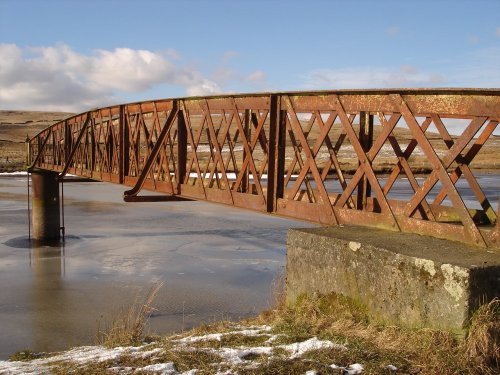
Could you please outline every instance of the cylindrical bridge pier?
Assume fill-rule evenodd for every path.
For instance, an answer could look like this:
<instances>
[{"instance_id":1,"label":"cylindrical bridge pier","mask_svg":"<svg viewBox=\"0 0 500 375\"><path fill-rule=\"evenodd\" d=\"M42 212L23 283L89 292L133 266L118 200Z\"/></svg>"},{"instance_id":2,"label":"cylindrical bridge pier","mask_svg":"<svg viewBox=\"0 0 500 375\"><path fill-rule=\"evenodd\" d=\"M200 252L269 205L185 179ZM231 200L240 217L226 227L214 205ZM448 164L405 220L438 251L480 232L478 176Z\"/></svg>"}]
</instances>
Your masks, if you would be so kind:
<instances>
[{"instance_id":1,"label":"cylindrical bridge pier","mask_svg":"<svg viewBox=\"0 0 500 375\"><path fill-rule=\"evenodd\" d=\"M35 169L31 171L32 175L32 207L33 239L38 240L60 240L60 213L59 190L59 185L58 172Z\"/></svg>"}]
</instances>

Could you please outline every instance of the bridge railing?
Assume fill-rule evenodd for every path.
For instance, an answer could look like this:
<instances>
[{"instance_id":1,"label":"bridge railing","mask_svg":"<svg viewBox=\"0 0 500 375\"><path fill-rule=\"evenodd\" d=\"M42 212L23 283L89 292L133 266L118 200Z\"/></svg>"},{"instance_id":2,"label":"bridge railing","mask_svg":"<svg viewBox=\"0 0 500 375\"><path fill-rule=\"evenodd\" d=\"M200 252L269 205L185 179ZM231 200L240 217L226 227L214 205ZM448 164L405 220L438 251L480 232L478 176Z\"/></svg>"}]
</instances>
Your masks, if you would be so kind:
<instances>
[{"instance_id":1,"label":"bridge railing","mask_svg":"<svg viewBox=\"0 0 500 375\"><path fill-rule=\"evenodd\" d=\"M170 99L120 105L92 110L64 120L41 132L29 142L33 166L126 185L134 188L125 193L131 200L142 188L167 194L227 204L327 224L357 224L418 233L456 240L484 247L497 247L499 232L497 203L500 189L485 188L471 169L489 164L489 168L498 168L498 163L487 159L499 151L494 132L500 119L500 90L360 90L354 91L308 92L239 95L199 98ZM460 136L450 136L452 130L460 129Z\"/></svg>"}]
</instances>

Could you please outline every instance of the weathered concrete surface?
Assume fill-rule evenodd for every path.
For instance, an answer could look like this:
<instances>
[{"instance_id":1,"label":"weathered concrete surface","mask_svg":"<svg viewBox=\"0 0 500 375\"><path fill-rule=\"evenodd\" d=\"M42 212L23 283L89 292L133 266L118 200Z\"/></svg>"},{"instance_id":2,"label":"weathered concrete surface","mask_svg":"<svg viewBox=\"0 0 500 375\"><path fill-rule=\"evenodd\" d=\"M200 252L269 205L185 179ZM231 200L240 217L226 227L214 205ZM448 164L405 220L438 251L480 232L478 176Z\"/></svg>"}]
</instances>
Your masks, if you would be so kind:
<instances>
[{"instance_id":1,"label":"weathered concrete surface","mask_svg":"<svg viewBox=\"0 0 500 375\"><path fill-rule=\"evenodd\" d=\"M338 227L289 230L287 241L287 302L292 305L301 294L341 294L365 305L372 316L378 322L413 327L427 327L461 332L471 315L478 305L500 295L500 252L469 247L458 243L423 236L356 227Z\"/></svg>"}]
</instances>

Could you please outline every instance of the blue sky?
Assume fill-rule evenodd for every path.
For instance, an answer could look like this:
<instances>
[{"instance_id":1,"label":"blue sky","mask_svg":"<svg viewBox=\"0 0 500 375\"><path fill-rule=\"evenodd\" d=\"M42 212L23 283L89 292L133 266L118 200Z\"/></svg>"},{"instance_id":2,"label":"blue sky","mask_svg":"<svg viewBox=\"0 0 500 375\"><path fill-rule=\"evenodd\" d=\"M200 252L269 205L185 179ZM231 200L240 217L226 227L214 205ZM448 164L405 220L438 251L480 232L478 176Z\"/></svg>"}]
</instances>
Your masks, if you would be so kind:
<instances>
[{"instance_id":1,"label":"blue sky","mask_svg":"<svg viewBox=\"0 0 500 375\"><path fill-rule=\"evenodd\" d=\"M80 111L93 107L138 100L218 93L384 87L500 87L500 0L452 1L382 1L233 1L85 0L0 0L0 109L42 109Z\"/></svg>"}]
</instances>

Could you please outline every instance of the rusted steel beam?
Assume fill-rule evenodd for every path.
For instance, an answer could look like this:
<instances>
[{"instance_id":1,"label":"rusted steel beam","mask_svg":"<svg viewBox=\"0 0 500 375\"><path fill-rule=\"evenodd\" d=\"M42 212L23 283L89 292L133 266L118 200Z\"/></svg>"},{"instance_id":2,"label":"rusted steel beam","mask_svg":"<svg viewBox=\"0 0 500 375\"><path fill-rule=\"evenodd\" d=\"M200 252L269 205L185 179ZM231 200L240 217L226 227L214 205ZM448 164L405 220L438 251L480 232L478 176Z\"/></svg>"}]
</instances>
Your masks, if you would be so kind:
<instances>
[{"instance_id":1,"label":"rusted steel beam","mask_svg":"<svg viewBox=\"0 0 500 375\"><path fill-rule=\"evenodd\" d=\"M42 156L44 149L51 134L50 130L48 130L46 135L42 143L40 143L41 139L42 138L37 138L39 146L38 147L38 152L32 164L28 169L30 171L37 166L38 162Z\"/></svg>"},{"instance_id":2,"label":"rusted steel beam","mask_svg":"<svg viewBox=\"0 0 500 375\"><path fill-rule=\"evenodd\" d=\"M84 134L86 134L86 131L88 126L91 121L91 117L90 113L87 113L87 116L76 141L72 146L72 148L68 158L62 171L60 174L60 177L64 177L70 167L72 161L75 155L80 144Z\"/></svg>"},{"instance_id":3,"label":"rusted steel beam","mask_svg":"<svg viewBox=\"0 0 500 375\"><path fill-rule=\"evenodd\" d=\"M284 169L284 149L283 145L284 141L284 117L281 109L281 98L273 94L270 98L270 112L269 135L268 160L268 169L267 200L267 212L276 212L277 208L277 199L282 197L284 181L283 177Z\"/></svg>"},{"instance_id":4,"label":"rusted steel beam","mask_svg":"<svg viewBox=\"0 0 500 375\"><path fill-rule=\"evenodd\" d=\"M288 96L284 96L285 104L290 117L289 118L293 131L297 136L301 145L301 148L306 156L306 162L296 182L295 186L298 186L305 177L309 170L310 170L319 189L319 197L322 203L320 203L329 214L334 218L334 222L337 223L337 219L335 217L335 213L329 199L315 160L313 151L310 148L301 127L296 111L292 102Z\"/></svg>"},{"instance_id":5,"label":"rusted steel beam","mask_svg":"<svg viewBox=\"0 0 500 375\"><path fill-rule=\"evenodd\" d=\"M242 135L246 140L251 140L251 130L250 126L251 116L251 109L245 109L244 116L244 127ZM242 174L240 187L242 193L247 193L249 188L249 169L242 166L240 172ZM243 151L242 160L246 160L248 153L247 148L244 148ZM251 150L250 153L251 156ZM238 187L235 188L238 189Z\"/></svg>"},{"instance_id":6,"label":"rusted steel beam","mask_svg":"<svg viewBox=\"0 0 500 375\"><path fill-rule=\"evenodd\" d=\"M490 221L490 223L494 223L497 217L490 203L473 174L469 167L469 164L482 147L486 141L494 131L498 125L498 121L490 121L480 136L479 136L465 156L459 154L456 159L458 166L453 172L450 177L454 185L456 183L462 174L464 175ZM434 115L433 118L438 130L445 141L450 150L454 144L454 142L438 115ZM434 204L440 204L446 196L445 188L441 190L434 200Z\"/></svg>"},{"instance_id":7,"label":"rusted steel beam","mask_svg":"<svg viewBox=\"0 0 500 375\"><path fill-rule=\"evenodd\" d=\"M242 142L243 149L248 157L250 170L254 178L255 183L257 187L258 193L261 196L263 196L263 190L259 179L259 175L256 168L252 155L252 151L249 144L248 140L245 134L246 131L242 122L238 114L238 111L236 106L236 102L233 101L233 108L235 112L236 123Z\"/></svg>"},{"instance_id":8,"label":"rusted steel beam","mask_svg":"<svg viewBox=\"0 0 500 375\"><path fill-rule=\"evenodd\" d=\"M209 141L213 147L213 149L210 145L210 150L212 154L212 159L214 163L212 169L210 173L210 179L214 174L214 172L218 164L220 166L220 170L224 184L226 188L222 190L224 190L228 199L234 204L234 201L232 197L232 193L226 172L224 168L224 163L221 152L221 146L219 143L216 131L215 130L214 125L211 114L208 101L204 100L202 103L202 107L205 113L206 118L208 126L208 135ZM222 138L224 139L227 133L227 127L226 131ZM216 179L218 179L219 173L215 173Z\"/></svg>"},{"instance_id":9,"label":"rusted steel beam","mask_svg":"<svg viewBox=\"0 0 500 375\"><path fill-rule=\"evenodd\" d=\"M493 210L490 199L471 169L478 153L492 137L500 119L500 90L441 89L350 90L234 95L148 101L98 109L71 117L41 132L29 142L35 167L133 186L131 191L143 189L195 199L200 199L309 220L324 224L349 223L376 226L456 239L481 246L498 246L498 213ZM467 207L455 185L462 176L483 209L473 210ZM407 177L409 198L405 200L388 199L401 175ZM460 137L452 137L447 129L448 119L460 119L470 124ZM418 181L417 158L424 158L429 174L422 184ZM438 182L442 185L432 204L428 199ZM391 174L386 178L378 174L381 163ZM400 126L405 127L411 136L400 139ZM426 134L433 124L440 136ZM374 138L374 114L380 125ZM171 124L174 106L178 112Z\"/></svg>"},{"instance_id":10,"label":"rusted steel beam","mask_svg":"<svg viewBox=\"0 0 500 375\"><path fill-rule=\"evenodd\" d=\"M185 180L186 176L187 152L187 135L185 119L185 112L181 109L177 117L178 120L177 125L177 137L178 141L177 146L177 173L176 177L178 193L182 195L182 185Z\"/></svg>"},{"instance_id":11,"label":"rusted steel beam","mask_svg":"<svg viewBox=\"0 0 500 375\"><path fill-rule=\"evenodd\" d=\"M484 118L477 118L471 124L462 135L461 139L450 149L449 158L444 158L445 163L441 162L435 151L418 124L403 98L398 94L394 99L400 107L400 110L415 137L433 166L434 170L431 176L428 180L427 188L432 185L433 187L438 178L447 190L449 196L457 210L459 210L462 222L472 241L477 245L486 247L486 243L466 208L464 203L449 176L446 169L456 157L470 141L485 120ZM415 199L419 203L427 193L421 193L421 200ZM411 204L406 212L411 212L411 208L415 206ZM422 192L427 189L423 187Z\"/></svg>"},{"instance_id":12,"label":"rusted steel beam","mask_svg":"<svg viewBox=\"0 0 500 375\"><path fill-rule=\"evenodd\" d=\"M251 139L250 144L248 144L248 148L244 147L243 149L244 153L243 162L240 171L248 171L250 162L255 163L253 154L258 142L262 148L263 154L263 158L260 169L256 172L252 172L257 190L257 193L261 198L264 204L267 200L267 199L264 193L264 189L262 186L261 179L269 160L269 143L266 137L264 129L265 121L269 113L267 112L262 117L258 118L256 113L251 113L251 123L255 130ZM234 190L238 190L248 172L244 174L241 173L238 175L234 185ZM245 191L252 195L250 188L250 184L248 183ZM247 138L247 144L249 139ZM251 130L249 134L251 135Z\"/></svg>"},{"instance_id":13,"label":"rusted steel beam","mask_svg":"<svg viewBox=\"0 0 500 375\"><path fill-rule=\"evenodd\" d=\"M381 204L384 213L390 217L392 221L392 227L398 228L397 221L378 180L377 179L368 158L358 140L355 133L351 122L348 118L340 100L334 96L334 102L337 106L337 110L343 126L360 162L360 166L355 175L351 180L343 195L335 205L341 208L345 203L363 176L366 176L373 188Z\"/></svg>"},{"instance_id":14,"label":"rusted steel beam","mask_svg":"<svg viewBox=\"0 0 500 375\"><path fill-rule=\"evenodd\" d=\"M359 126L359 141L362 148L365 154L370 150L373 144L373 116L369 112L361 111L359 117L360 115ZM357 210L363 210L367 203L367 198L371 196L371 186L366 175L365 174L358 185L358 191ZM369 163L373 160L374 156L371 158L369 158Z\"/></svg>"},{"instance_id":15,"label":"rusted steel beam","mask_svg":"<svg viewBox=\"0 0 500 375\"><path fill-rule=\"evenodd\" d=\"M128 174L129 166L129 134L126 119L125 106L120 104L119 111L119 167L119 183L122 184L124 183L126 174Z\"/></svg>"},{"instance_id":16,"label":"rusted steel beam","mask_svg":"<svg viewBox=\"0 0 500 375\"><path fill-rule=\"evenodd\" d=\"M146 178L149 173L154 162L162 146L168 132L171 128L178 113L178 107L176 102L172 110L171 110L164 126L159 136L153 149L150 154L138 179L136 184L133 189L125 191L123 196L136 196L141 189L144 183Z\"/></svg>"}]
</instances>

